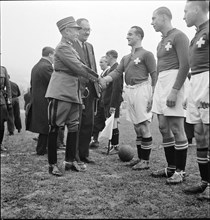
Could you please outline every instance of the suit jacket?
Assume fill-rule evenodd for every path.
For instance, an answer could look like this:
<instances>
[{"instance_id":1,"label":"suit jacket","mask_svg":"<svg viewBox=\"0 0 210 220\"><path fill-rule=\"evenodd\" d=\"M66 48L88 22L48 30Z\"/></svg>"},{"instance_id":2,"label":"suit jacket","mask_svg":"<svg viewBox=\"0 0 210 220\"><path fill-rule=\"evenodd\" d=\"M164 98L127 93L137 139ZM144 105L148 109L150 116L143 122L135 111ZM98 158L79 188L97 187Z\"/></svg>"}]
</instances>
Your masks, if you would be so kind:
<instances>
[{"instance_id":1,"label":"suit jacket","mask_svg":"<svg viewBox=\"0 0 210 220\"><path fill-rule=\"evenodd\" d=\"M80 57L81 60L94 71L97 72L97 70L94 51L92 44L85 42L85 44L88 55L89 62L87 63L85 59L85 55L83 50L81 46L79 41L77 39L73 44L73 46L78 53ZM83 93L86 86L88 86L89 89L91 94L94 98L98 98L98 96L95 90L95 87L93 82L91 82L87 79L81 76L79 79L80 79L80 88L82 93Z\"/></svg>"},{"instance_id":2,"label":"suit jacket","mask_svg":"<svg viewBox=\"0 0 210 220\"><path fill-rule=\"evenodd\" d=\"M110 83L109 84L102 94L102 102L105 108L106 106L111 107L118 108L123 100L122 96L123 86L123 73L118 79L113 81ZM118 64L119 63L115 63L108 71L106 74L107 75L115 69L117 68Z\"/></svg>"},{"instance_id":3,"label":"suit jacket","mask_svg":"<svg viewBox=\"0 0 210 220\"><path fill-rule=\"evenodd\" d=\"M49 129L48 122L48 102L46 98L45 99L45 95L53 70L52 64L47 60L43 58L41 58L39 62L34 66L31 72L31 82L30 80L31 88L31 120L29 124L30 124L28 130L32 132L43 134L48 134Z\"/></svg>"},{"instance_id":4,"label":"suit jacket","mask_svg":"<svg viewBox=\"0 0 210 220\"><path fill-rule=\"evenodd\" d=\"M10 81L11 88L12 94L12 98L15 98L20 96L21 95L19 87L15 82Z\"/></svg>"}]
</instances>

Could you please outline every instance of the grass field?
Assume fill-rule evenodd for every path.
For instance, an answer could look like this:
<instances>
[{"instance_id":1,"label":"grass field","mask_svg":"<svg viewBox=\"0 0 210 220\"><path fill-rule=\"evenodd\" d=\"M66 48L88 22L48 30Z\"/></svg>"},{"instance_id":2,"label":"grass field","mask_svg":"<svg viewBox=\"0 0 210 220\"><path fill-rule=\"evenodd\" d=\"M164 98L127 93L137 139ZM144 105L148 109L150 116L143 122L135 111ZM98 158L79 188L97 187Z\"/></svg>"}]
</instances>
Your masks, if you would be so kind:
<instances>
[{"instance_id":1,"label":"grass field","mask_svg":"<svg viewBox=\"0 0 210 220\"><path fill-rule=\"evenodd\" d=\"M150 166L150 170L138 171L134 171L123 162L119 158L117 154L107 156L104 147L107 143L106 139L101 140L99 149L90 149L90 156L96 161L96 165L89 165L86 172L82 172L66 171L64 176L58 178L48 174L48 166L47 155L41 156L37 156L35 153L36 142L31 138L38 136L23 129L21 133L15 133L14 137L5 135L4 144L9 149L6 154L1 155L1 219L81 219L79 218L90 219L157 219L210 218L210 203L198 201L195 195L186 195L181 192L183 188L200 181L196 158L196 150L195 146L189 148L186 168L187 176L186 181L178 185L165 185L166 179L157 179L150 176L151 172L166 165L163 149L161 146L161 137L158 128L157 119L155 116L152 122L153 148L151 153ZM135 157L137 156L135 144L135 135L132 124L126 121L123 114L120 120L120 145L125 144L129 144L135 149ZM60 167L64 159L64 152L58 151L58 158ZM22 121L24 125L24 112L22 112Z\"/></svg>"}]
</instances>

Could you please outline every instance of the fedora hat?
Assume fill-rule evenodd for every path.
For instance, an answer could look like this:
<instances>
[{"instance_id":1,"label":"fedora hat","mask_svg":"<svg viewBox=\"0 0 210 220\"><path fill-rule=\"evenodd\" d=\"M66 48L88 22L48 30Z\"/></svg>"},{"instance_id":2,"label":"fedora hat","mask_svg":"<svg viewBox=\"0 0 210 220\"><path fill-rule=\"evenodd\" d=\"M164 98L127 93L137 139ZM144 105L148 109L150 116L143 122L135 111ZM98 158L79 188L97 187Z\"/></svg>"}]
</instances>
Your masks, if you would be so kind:
<instances>
[{"instance_id":1,"label":"fedora hat","mask_svg":"<svg viewBox=\"0 0 210 220\"><path fill-rule=\"evenodd\" d=\"M67 26L69 27L81 29L81 27L77 25L77 24L73 16L69 16L71 17L67 17L60 20L56 23L59 30L60 31L61 31Z\"/></svg>"}]
</instances>

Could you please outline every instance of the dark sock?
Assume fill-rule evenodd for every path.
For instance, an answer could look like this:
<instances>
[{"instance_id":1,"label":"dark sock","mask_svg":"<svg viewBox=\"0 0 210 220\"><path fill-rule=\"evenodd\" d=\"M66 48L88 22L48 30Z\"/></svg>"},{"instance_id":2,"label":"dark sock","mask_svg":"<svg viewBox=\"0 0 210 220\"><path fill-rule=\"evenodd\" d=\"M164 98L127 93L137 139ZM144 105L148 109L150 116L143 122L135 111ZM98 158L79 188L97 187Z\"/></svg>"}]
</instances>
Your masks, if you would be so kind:
<instances>
[{"instance_id":1,"label":"dark sock","mask_svg":"<svg viewBox=\"0 0 210 220\"><path fill-rule=\"evenodd\" d=\"M0 130L0 145L1 145L3 140L4 134L4 130Z\"/></svg>"},{"instance_id":2,"label":"dark sock","mask_svg":"<svg viewBox=\"0 0 210 220\"><path fill-rule=\"evenodd\" d=\"M207 183L208 179L208 173L209 172L210 172L210 171L209 171L208 170L209 163L203 163L205 164L198 163L200 174L202 181L206 181Z\"/></svg>"},{"instance_id":3,"label":"dark sock","mask_svg":"<svg viewBox=\"0 0 210 220\"><path fill-rule=\"evenodd\" d=\"M111 145L118 145L119 143L119 130L120 129L117 128L113 129L113 130L111 142Z\"/></svg>"},{"instance_id":4,"label":"dark sock","mask_svg":"<svg viewBox=\"0 0 210 220\"><path fill-rule=\"evenodd\" d=\"M152 143L152 137L147 137L149 138L142 138L141 153L141 159L145 160L149 160L150 155L151 151Z\"/></svg>"},{"instance_id":5,"label":"dark sock","mask_svg":"<svg viewBox=\"0 0 210 220\"><path fill-rule=\"evenodd\" d=\"M187 149L183 149L181 150L177 150L175 151L176 155L176 169L178 172L181 171L185 171L186 162L187 154Z\"/></svg>"}]
</instances>

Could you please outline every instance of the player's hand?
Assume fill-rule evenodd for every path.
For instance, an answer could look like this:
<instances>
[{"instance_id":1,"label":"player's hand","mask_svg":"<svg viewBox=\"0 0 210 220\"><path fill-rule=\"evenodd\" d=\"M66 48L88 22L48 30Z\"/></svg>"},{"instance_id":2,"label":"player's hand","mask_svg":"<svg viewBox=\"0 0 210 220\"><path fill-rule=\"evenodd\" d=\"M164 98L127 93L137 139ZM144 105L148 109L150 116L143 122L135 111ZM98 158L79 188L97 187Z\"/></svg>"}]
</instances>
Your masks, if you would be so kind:
<instances>
[{"instance_id":1,"label":"player's hand","mask_svg":"<svg viewBox=\"0 0 210 220\"><path fill-rule=\"evenodd\" d=\"M147 104L147 113L151 111L152 107L153 99L150 99Z\"/></svg>"},{"instance_id":2,"label":"player's hand","mask_svg":"<svg viewBox=\"0 0 210 220\"><path fill-rule=\"evenodd\" d=\"M179 90L173 89L172 89L168 97L167 96L166 105L169 107L174 107L176 104L177 98L177 94Z\"/></svg>"},{"instance_id":3,"label":"player's hand","mask_svg":"<svg viewBox=\"0 0 210 220\"><path fill-rule=\"evenodd\" d=\"M205 102L202 102L201 100L200 104L200 108L207 109L205 108L209 108L209 103Z\"/></svg>"},{"instance_id":4,"label":"player's hand","mask_svg":"<svg viewBox=\"0 0 210 220\"><path fill-rule=\"evenodd\" d=\"M114 107L110 107L109 113L111 114L115 113L115 109L116 110Z\"/></svg>"},{"instance_id":5,"label":"player's hand","mask_svg":"<svg viewBox=\"0 0 210 220\"><path fill-rule=\"evenodd\" d=\"M181 104L183 105L183 109L185 109L186 111L187 107L187 99Z\"/></svg>"},{"instance_id":6,"label":"player's hand","mask_svg":"<svg viewBox=\"0 0 210 220\"><path fill-rule=\"evenodd\" d=\"M203 108L204 109L209 108L209 90L206 90L206 91L202 96L200 100L200 103L199 108Z\"/></svg>"},{"instance_id":7,"label":"player's hand","mask_svg":"<svg viewBox=\"0 0 210 220\"><path fill-rule=\"evenodd\" d=\"M107 87L107 84L105 79L101 77L99 77L98 81L100 85L103 90Z\"/></svg>"}]
</instances>

